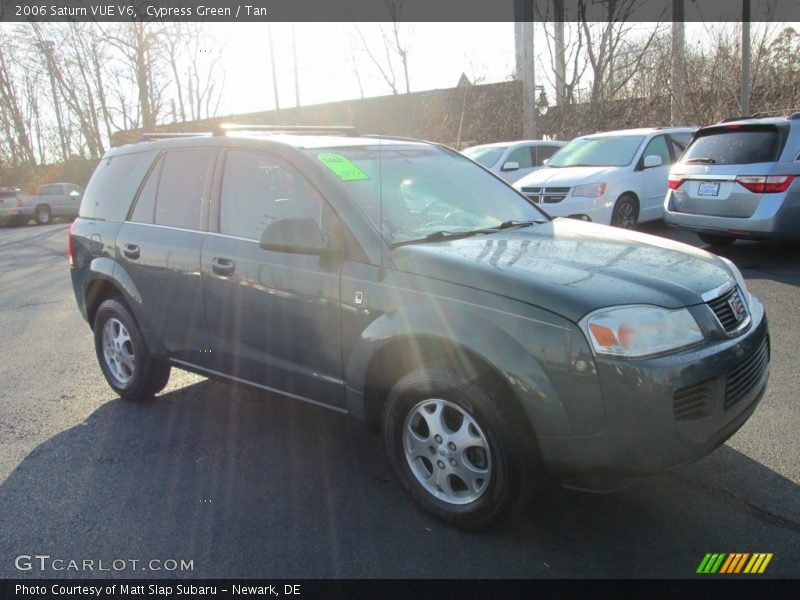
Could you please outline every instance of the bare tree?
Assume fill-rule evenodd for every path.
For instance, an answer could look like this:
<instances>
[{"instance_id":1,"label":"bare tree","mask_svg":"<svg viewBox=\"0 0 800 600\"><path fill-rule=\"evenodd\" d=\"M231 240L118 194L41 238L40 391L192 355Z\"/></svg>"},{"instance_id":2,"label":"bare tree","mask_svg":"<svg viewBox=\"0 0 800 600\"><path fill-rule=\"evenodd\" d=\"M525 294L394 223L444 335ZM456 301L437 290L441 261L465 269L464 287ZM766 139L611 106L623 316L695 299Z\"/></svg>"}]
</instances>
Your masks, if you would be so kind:
<instances>
[{"instance_id":1,"label":"bare tree","mask_svg":"<svg viewBox=\"0 0 800 600\"><path fill-rule=\"evenodd\" d=\"M137 112L141 120L140 126L144 129L152 129L156 126L163 104L163 93L166 86L162 56L167 35L163 25L138 22L129 22L120 25L105 38L117 51L135 85L138 102Z\"/></svg>"},{"instance_id":2,"label":"bare tree","mask_svg":"<svg viewBox=\"0 0 800 600\"><path fill-rule=\"evenodd\" d=\"M400 63L397 68L402 70L405 93L410 93L411 89L408 63L408 59L413 33L413 28L403 24L402 19L403 0L383 0L383 4L391 21L386 29L382 24L378 26L382 44L382 57L375 52L358 26L354 25L363 50L377 70L381 78L389 87L393 94L399 94L397 78L395 73L396 61Z\"/></svg>"},{"instance_id":3,"label":"bare tree","mask_svg":"<svg viewBox=\"0 0 800 600\"><path fill-rule=\"evenodd\" d=\"M17 164L22 163L36 164L28 128L26 126L19 99L20 97L10 67L14 60L8 56L8 50L13 46L2 31L0 31L0 123L7 143L11 161Z\"/></svg>"},{"instance_id":4,"label":"bare tree","mask_svg":"<svg viewBox=\"0 0 800 600\"><path fill-rule=\"evenodd\" d=\"M545 4L547 10L541 11L541 3L535 4L538 17L543 23L549 58L549 68L543 68L545 77L555 90L556 105L560 106L577 102L576 92L582 81L588 66L588 62L584 48L584 36L582 26L578 23L565 23L565 0L552 0L552 13L549 5Z\"/></svg>"}]
</instances>

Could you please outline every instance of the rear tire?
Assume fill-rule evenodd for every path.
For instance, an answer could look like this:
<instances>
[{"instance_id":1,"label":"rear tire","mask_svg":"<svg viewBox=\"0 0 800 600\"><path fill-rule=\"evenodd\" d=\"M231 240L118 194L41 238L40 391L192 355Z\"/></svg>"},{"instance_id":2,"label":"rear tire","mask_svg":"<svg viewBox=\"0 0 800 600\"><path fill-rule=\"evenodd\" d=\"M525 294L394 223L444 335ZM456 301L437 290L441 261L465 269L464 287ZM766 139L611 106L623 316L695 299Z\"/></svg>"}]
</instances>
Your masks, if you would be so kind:
<instances>
[{"instance_id":1,"label":"rear tire","mask_svg":"<svg viewBox=\"0 0 800 600\"><path fill-rule=\"evenodd\" d=\"M617 227L632 230L636 228L638 221L639 211L638 204L635 198L629 194L623 194L616 202L613 210L610 225Z\"/></svg>"},{"instance_id":2,"label":"rear tire","mask_svg":"<svg viewBox=\"0 0 800 600\"><path fill-rule=\"evenodd\" d=\"M52 216L51 209L47 206L40 206L36 208L35 214L36 222L40 225L44 225L48 224L52 222Z\"/></svg>"},{"instance_id":3,"label":"rear tire","mask_svg":"<svg viewBox=\"0 0 800 600\"><path fill-rule=\"evenodd\" d=\"M136 322L126 307L118 299L108 299L101 304L96 313L93 326L96 353L102 371L109 385L125 400L138 401L150 399L167 385L171 369L169 365L158 361L149 352Z\"/></svg>"},{"instance_id":4,"label":"rear tire","mask_svg":"<svg viewBox=\"0 0 800 600\"><path fill-rule=\"evenodd\" d=\"M383 428L385 442L390 461L403 486L423 509L437 518L450 524L472 529L484 527L510 515L515 507L524 505L530 498L540 463L538 452L531 442L532 433L524 428L521 420L526 418L486 383L477 383L449 370L421 369L402 377L391 389L384 409Z\"/></svg>"},{"instance_id":5,"label":"rear tire","mask_svg":"<svg viewBox=\"0 0 800 600\"><path fill-rule=\"evenodd\" d=\"M737 238L732 236L718 235L714 234L700 233L698 235L701 240L711 246L720 247L728 246L734 243Z\"/></svg>"}]
</instances>

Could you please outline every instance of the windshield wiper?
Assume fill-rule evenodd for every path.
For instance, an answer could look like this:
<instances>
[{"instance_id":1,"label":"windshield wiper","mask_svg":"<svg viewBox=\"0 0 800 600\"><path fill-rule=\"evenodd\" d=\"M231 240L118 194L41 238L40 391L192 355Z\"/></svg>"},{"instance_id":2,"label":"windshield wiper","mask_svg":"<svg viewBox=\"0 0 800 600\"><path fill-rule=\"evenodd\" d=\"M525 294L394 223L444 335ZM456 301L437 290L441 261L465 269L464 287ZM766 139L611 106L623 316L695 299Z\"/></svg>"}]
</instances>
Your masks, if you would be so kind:
<instances>
[{"instance_id":1,"label":"windshield wiper","mask_svg":"<svg viewBox=\"0 0 800 600\"><path fill-rule=\"evenodd\" d=\"M394 249L405 245L440 241L447 239L455 239L473 236L486 232L485 228L478 230L455 232L444 230L438 230L427 235L423 238L407 240L391 244L389 248Z\"/></svg>"},{"instance_id":2,"label":"windshield wiper","mask_svg":"<svg viewBox=\"0 0 800 600\"><path fill-rule=\"evenodd\" d=\"M467 231L453 232L445 230L440 230L433 232L422 238L402 241L394 243L390 245L391 249L411 244L426 243L452 239L459 239L482 234L487 234L509 229L527 227L543 221L524 221L508 220L495 227L472 230Z\"/></svg>"},{"instance_id":3,"label":"windshield wiper","mask_svg":"<svg viewBox=\"0 0 800 600\"><path fill-rule=\"evenodd\" d=\"M685 162L688 163L716 164L716 160L712 158L708 157L694 157L686 160Z\"/></svg>"}]
</instances>

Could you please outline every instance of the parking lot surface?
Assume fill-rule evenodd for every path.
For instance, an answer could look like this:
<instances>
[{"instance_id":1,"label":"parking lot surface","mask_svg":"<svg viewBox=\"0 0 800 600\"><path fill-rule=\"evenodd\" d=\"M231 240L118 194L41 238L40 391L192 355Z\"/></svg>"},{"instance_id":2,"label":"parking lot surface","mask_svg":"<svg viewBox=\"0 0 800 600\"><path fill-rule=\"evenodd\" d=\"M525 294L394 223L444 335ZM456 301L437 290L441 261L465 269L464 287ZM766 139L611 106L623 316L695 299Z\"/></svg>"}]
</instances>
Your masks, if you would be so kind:
<instances>
[{"instance_id":1,"label":"parking lot surface","mask_svg":"<svg viewBox=\"0 0 800 600\"><path fill-rule=\"evenodd\" d=\"M174 369L168 388L154 401L137 405L116 399L97 366L91 332L79 315L72 292L66 256L67 224L0 229L0 565L0 577L164 577L385 578L692 577L706 552L767 552L775 554L763 577L799 577L800 562L800 244L738 242L720 252L740 266L750 288L766 305L771 329L772 361L769 388L754 415L734 437L703 460L644 480L623 491L603 496L569 492L547 482L544 493L518 518L490 531L471 533L447 527L419 511L404 494L390 468L381 437L349 417L259 391L218 383ZM67 562L93 560L93 570L19 570L21 555L47 555ZM641 226L640 230L702 246L695 235L666 229L660 222ZM169 560L192 562L191 570L164 570ZM123 559L126 568L102 573L96 567Z\"/></svg>"}]
</instances>

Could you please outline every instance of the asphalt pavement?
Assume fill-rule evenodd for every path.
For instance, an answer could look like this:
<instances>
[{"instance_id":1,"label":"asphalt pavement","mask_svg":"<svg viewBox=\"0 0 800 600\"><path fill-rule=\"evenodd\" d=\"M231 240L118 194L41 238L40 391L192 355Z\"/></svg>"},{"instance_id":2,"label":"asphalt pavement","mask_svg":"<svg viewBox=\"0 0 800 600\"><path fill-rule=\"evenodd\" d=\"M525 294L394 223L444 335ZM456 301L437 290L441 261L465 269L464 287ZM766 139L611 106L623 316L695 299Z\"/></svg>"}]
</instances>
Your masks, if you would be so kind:
<instances>
[{"instance_id":1,"label":"asphalt pavement","mask_svg":"<svg viewBox=\"0 0 800 600\"><path fill-rule=\"evenodd\" d=\"M169 385L155 401L139 404L120 401L106 384L96 363L91 332L80 316L73 296L66 256L67 224L0 228L0 577L406 578L693 577L706 552L766 552L775 554L763 577L799 577L800 568L800 244L738 242L720 252L741 267L751 290L765 302L771 327L772 361L769 389L750 421L728 442L701 461L646 479L623 491L602 496L570 492L549 484L523 515L492 530L474 534L447 527L418 510L405 495L390 468L380 437L350 417L259 391L217 383L174 369ZM695 235L667 229L659 223L642 226L643 231L701 245Z\"/></svg>"}]
</instances>

